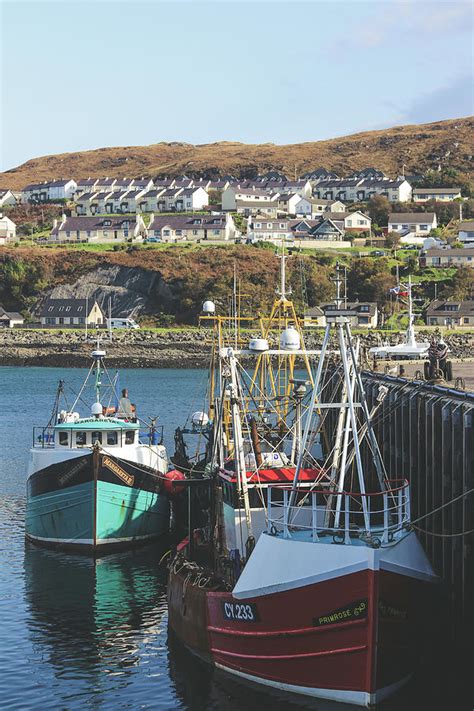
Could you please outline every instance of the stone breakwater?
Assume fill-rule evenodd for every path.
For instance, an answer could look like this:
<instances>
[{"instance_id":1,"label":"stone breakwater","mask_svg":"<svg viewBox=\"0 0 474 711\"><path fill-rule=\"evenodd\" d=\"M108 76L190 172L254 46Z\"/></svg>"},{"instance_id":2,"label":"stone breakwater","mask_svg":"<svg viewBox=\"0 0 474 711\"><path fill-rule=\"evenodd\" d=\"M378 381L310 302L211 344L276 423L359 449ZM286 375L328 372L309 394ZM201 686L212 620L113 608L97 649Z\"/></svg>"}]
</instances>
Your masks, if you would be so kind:
<instances>
[{"instance_id":1,"label":"stone breakwater","mask_svg":"<svg viewBox=\"0 0 474 711\"><path fill-rule=\"evenodd\" d=\"M185 330L171 329L165 332L156 332L144 330L130 331L114 331L112 343L106 343L107 362L110 367L189 368L208 367L211 349L211 332L207 330ZM90 362L90 354L93 347L93 340L85 341L85 334L78 331L59 330L55 331L20 329L2 329L0 333L0 365L14 365L73 367L86 367ZM474 334L465 334L457 332L445 336L453 358L474 358ZM305 332L306 347L317 348L321 345L322 332ZM362 346L365 350L381 342L380 334L368 333L361 336ZM402 334L393 334L385 337L393 344L402 341ZM432 337L432 333L420 331L417 337L421 340Z\"/></svg>"}]
</instances>

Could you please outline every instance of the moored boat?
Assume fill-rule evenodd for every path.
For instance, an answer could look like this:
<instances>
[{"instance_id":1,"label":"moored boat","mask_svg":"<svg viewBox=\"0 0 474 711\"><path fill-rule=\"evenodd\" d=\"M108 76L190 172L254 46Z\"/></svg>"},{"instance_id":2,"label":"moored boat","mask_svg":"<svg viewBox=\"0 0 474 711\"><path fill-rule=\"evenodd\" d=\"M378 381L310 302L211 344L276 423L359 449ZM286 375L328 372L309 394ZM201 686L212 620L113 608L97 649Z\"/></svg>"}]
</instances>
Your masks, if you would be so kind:
<instances>
[{"instance_id":1,"label":"moored boat","mask_svg":"<svg viewBox=\"0 0 474 711\"><path fill-rule=\"evenodd\" d=\"M280 426L280 438L273 442L282 456L285 438L290 441L288 460L273 481L260 445L273 443L265 434L267 406L262 407L256 428L250 423L246 393L253 381L241 364L253 350L228 347L220 349L221 397L215 408L213 460L210 469L215 465L208 525L198 530L191 527L171 564L168 591L170 628L189 649L216 667L239 678L301 696L341 701L367 707L378 703L404 685L416 669L423 645L423 619L437 579L410 523L410 489L408 481L388 479L372 425L378 405L369 411L358 366L359 346L350 333L351 311L342 307L339 273L335 280L339 292L334 308L326 312L327 325L310 395L299 404L299 412ZM259 477L265 490L256 517L248 484ZM332 333L338 340L338 360L326 363ZM337 413L334 431L325 431L326 414L331 408ZM265 351L279 360L286 352L281 347ZM302 360L309 354L296 347L292 352ZM233 500L238 515L229 514L228 503ZM289 407L289 401L278 400L280 407ZM320 455L313 446L320 438ZM232 455L222 461L222 452Z\"/></svg>"},{"instance_id":2,"label":"moored boat","mask_svg":"<svg viewBox=\"0 0 474 711\"><path fill-rule=\"evenodd\" d=\"M59 410L59 391L49 426L35 429L28 470L27 488L26 535L33 542L48 546L94 553L145 543L167 533L169 529L169 501L163 490L163 476L167 469L166 449L159 441L156 428L152 422L145 434L140 432L140 424L132 407L125 400L125 410L121 411L115 382L109 379L114 405L103 406L100 401L101 391L101 379L107 372L104 362L105 352L98 347L93 353L93 363L78 397L70 410ZM90 410L90 416L82 417L75 410L90 376L95 373L95 399Z\"/></svg>"}]
</instances>

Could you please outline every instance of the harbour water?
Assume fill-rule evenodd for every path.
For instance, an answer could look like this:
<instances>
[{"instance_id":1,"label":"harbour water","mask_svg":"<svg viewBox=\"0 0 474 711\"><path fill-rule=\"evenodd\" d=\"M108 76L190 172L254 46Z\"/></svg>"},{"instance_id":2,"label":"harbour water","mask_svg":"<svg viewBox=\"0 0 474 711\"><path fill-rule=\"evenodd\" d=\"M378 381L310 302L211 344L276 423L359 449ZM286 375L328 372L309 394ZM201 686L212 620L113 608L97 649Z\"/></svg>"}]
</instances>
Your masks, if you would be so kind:
<instances>
[{"instance_id":1,"label":"harbour water","mask_svg":"<svg viewBox=\"0 0 474 711\"><path fill-rule=\"evenodd\" d=\"M269 709L277 711L294 707L287 699L246 687L210 670L181 649L168 635L166 601L166 569L159 564L167 543L138 551L111 555L93 563L89 558L42 550L24 542L24 528L26 464L34 425L45 424L49 417L58 380L63 377L71 401L70 385L77 392L85 374L80 370L0 367L0 708L11 709L122 709L133 708L210 710ZM123 370L121 374L121 387L127 387L141 415L161 415L158 424L165 424L165 443L172 454L174 430L192 410L202 409L207 373L200 370ZM422 678L383 708L393 710L450 708L455 711L466 708L457 695L435 673ZM311 708L326 709L326 705L316 703Z\"/></svg>"}]
</instances>

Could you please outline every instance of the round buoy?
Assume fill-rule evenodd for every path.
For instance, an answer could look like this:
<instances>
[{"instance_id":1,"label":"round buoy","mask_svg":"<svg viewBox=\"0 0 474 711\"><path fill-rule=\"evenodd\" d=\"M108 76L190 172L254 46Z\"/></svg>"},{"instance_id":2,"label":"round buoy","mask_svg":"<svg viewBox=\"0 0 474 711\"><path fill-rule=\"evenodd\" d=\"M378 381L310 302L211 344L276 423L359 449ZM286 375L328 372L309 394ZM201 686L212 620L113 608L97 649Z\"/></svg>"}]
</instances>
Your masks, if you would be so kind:
<instances>
[{"instance_id":1,"label":"round buoy","mask_svg":"<svg viewBox=\"0 0 474 711\"><path fill-rule=\"evenodd\" d=\"M185 491L185 486L173 483L174 482L183 481L187 480L185 476L181 471L177 470L172 470L167 472L163 476L163 488L165 492L168 496L175 496Z\"/></svg>"}]
</instances>

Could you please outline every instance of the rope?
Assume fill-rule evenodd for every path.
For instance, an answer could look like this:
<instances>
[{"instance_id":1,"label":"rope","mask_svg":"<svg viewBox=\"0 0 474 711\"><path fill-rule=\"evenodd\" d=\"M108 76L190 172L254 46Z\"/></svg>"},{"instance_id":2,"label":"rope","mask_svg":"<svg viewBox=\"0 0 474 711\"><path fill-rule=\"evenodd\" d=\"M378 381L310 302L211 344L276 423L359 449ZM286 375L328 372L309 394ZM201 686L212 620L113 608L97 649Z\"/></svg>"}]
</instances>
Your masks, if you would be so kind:
<instances>
[{"instance_id":1,"label":"rope","mask_svg":"<svg viewBox=\"0 0 474 711\"><path fill-rule=\"evenodd\" d=\"M446 503L419 517L411 522L411 526L439 511L474 492L474 487L466 492L463 493Z\"/></svg>"},{"instance_id":2,"label":"rope","mask_svg":"<svg viewBox=\"0 0 474 711\"><path fill-rule=\"evenodd\" d=\"M448 534L431 532L421 528L412 524L412 527L416 530L424 534L436 537L445 538L452 538L462 536L466 536L474 534L474 529L457 533Z\"/></svg>"}]
</instances>

